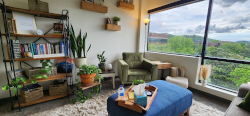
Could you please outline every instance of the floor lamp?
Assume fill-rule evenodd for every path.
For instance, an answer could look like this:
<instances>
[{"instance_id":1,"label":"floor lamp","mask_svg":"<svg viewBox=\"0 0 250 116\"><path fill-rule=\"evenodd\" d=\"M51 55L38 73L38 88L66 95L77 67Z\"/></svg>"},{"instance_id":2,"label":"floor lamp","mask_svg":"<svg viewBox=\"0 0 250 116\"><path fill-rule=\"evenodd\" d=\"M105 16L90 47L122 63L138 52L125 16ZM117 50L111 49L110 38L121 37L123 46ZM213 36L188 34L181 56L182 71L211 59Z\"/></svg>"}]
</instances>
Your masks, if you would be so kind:
<instances>
[{"instance_id":1,"label":"floor lamp","mask_svg":"<svg viewBox=\"0 0 250 116\"><path fill-rule=\"evenodd\" d=\"M145 36L144 49L144 59L145 57L145 50L146 46L147 34L147 24L149 23L150 19L144 19L145 27Z\"/></svg>"}]
</instances>

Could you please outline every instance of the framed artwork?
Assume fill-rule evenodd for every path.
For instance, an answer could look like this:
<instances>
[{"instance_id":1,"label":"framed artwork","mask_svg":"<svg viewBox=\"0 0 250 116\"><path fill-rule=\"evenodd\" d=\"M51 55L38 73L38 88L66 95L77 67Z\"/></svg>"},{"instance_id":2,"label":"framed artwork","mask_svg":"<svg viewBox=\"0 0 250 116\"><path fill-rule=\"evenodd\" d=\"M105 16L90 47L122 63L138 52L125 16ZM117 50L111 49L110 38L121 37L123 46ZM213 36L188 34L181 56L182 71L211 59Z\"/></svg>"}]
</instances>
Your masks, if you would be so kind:
<instances>
[{"instance_id":1,"label":"framed artwork","mask_svg":"<svg viewBox=\"0 0 250 116\"><path fill-rule=\"evenodd\" d=\"M54 23L54 31L63 31L64 27L64 24L60 23Z\"/></svg>"},{"instance_id":2,"label":"framed artwork","mask_svg":"<svg viewBox=\"0 0 250 116\"><path fill-rule=\"evenodd\" d=\"M94 0L86 0L84 1L94 3Z\"/></svg>"},{"instance_id":3,"label":"framed artwork","mask_svg":"<svg viewBox=\"0 0 250 116\"><path fill-rule=\"evenodd\" d=\"M13 17L16 21L15 20L16 24L16 30L18 34L24 34L31 35L35 35L36 33L37 28L35 19L34 15L25 14L16 12L12 12L13 16Z\"/></svg>"},{"instance_id":4,"label":"framed artwork","mask_svg":"<svg viewBox=\"0 0 250 116\"><path fill-rule=\"evenodd\" d=\"M111 19L109 18L107 18L107 24L111 24Z\"/></svg>"},{"instance_id":5,"label":"framed artwork","mask_svg":"<svg viewBox=\"0 0 250 116\"><path fill-rule=\"evenodd\" d=\"M23 69L18 69L16 70L15 71L16 77L21 77L26 78L27 77L25 73L25 70ZM8 71L8 73L11 79L12 79L16 78L14 76L14 71Z\"/></svg>"}]
</instances>

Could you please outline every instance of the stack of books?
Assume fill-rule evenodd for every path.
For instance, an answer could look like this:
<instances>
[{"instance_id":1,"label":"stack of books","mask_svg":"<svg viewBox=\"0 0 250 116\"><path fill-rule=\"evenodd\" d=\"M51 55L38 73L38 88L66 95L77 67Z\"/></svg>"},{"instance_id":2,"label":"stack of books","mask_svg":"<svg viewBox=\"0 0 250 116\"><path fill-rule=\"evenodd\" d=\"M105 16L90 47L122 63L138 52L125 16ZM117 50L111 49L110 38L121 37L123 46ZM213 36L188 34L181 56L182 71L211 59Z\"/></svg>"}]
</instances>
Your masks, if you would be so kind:
<instances>
[{"instance_id":1,"label":"stack of books","mask_svg":"<svg viewBox=\"0 0 250 116\"><path fill-rule=\"evenodd\" d=\"M33 43L27 44L21 44L20 45L19 40L12 40L11 45L15 47L13 47L14 58L25 58L24 52L29 52L31 53L33 58L38 58L55 57L60 57L66 55L68 55L69 51L68 47L68 43L65 43L61 42L57 44L52 44L48 43L42 44ZM7 49L9 58L11 58L10 55L10 50L7 44Z\"/></svg>"}]
</instances>

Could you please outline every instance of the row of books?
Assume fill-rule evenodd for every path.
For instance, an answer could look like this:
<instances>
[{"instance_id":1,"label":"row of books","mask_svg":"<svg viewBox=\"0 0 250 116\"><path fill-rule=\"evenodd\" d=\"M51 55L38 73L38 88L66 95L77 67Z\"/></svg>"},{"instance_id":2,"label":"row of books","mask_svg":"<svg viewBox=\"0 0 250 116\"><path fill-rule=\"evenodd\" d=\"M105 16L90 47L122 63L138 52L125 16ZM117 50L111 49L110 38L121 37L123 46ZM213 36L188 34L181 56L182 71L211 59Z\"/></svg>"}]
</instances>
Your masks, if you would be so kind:
<instances>
[{"instance_id":1,"label":"row of books","mask_svg":"<svg viewBox=\"0 0 250 116\"><path fill-rule=\"evenodd\" d=\"M33 58L40 58L44 56L45 57L55 57L64 56L64 54L68 55L69 51L68 47L68 43L65 43L61 42L57 44L52 44L48 43L42 44L33 43L27 44L20 44L19 40L11 40L11 43L10 43L13 49L14 59L21 58L25 58L25 52L29 52L31 53ZM10 49L7 44L7 49L9 58L11 58L10 53Z\"/></svg>"}]
</instances>

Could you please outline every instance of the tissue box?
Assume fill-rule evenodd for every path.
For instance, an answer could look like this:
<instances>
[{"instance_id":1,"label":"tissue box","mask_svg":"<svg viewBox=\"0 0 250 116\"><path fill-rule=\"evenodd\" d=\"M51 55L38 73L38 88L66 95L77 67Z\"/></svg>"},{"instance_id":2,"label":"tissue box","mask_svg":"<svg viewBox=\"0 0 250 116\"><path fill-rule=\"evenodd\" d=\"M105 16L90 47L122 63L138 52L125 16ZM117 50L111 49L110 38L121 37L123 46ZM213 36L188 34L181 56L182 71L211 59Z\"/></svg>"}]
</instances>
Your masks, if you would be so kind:
<instances>
[{"instance_id":1,"label":"tissue box","mask_svg":"<svg viewBox=\"0 0 250 116\"><path fill-rule=\"evenodd\" d=\"M144 107L146 107L147 103L147 94L146 96L145 92L143 96L136 96L135 92L134 95L134 101L135 103L140 105Z\"/></svg>"}]
</instances>

